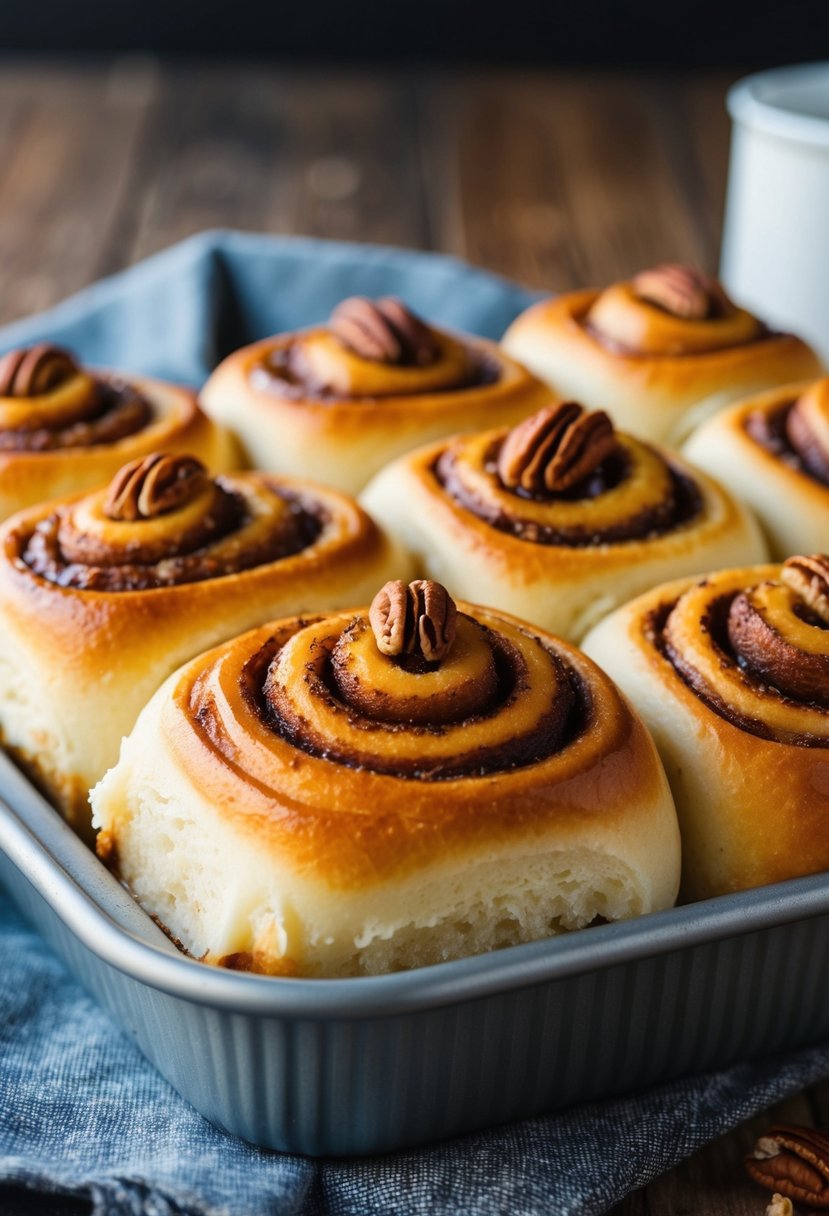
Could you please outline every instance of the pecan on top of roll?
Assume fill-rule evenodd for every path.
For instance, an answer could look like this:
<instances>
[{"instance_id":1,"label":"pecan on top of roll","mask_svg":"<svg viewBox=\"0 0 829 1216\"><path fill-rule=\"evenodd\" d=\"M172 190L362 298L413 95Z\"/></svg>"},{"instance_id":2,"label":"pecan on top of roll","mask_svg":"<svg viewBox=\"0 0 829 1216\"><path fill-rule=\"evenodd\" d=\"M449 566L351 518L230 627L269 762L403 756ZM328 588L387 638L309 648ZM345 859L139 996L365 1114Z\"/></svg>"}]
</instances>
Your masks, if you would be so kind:
<instances>
[{"instance_id":1,"label":"pecan on top of roll","mask_svg":"<svg viewBox=\"0 0 829 1216\"><path fill-rule=\"evenodd\" d=\"M427 662L438 662L445 657L455 639L457 614L455 602L441 584L431 580L416 580L407 585L399 579L385 583L370 605L369 618L378 648L385 655L413 655Z\"/></svg>"},{"instance_id":2,"label":"pecan on top of roll","mask_svg":"<svg viewBox=\"0 0 829 1216\"><path fill-rule=\"evenodd\" d=\"M363 297L350 297L338 305L331 314L329 325L331 330L343 344L361 358L388 364L427 366L439 356L439 347L433 331L412 311L398 299L389 296L374 301Z\"/></svg>"},{"instance_id":3,"label":"pecan on top of roll","mask_svg":"<svg viewBox=\"0 0 829 1216\"><path fill-rule=\"evenodd\" d=\"M159 516L193 501L205 488L208 476L206 467L195 457L171 454L155 453L124 466L109 485L103 511L111 520L132 521Z\"/></svg>"},{"instance_id":4,"label":"pecan on top of roll","mask_svg":"<svg viewBox=\"0 0 829 1216\"><path fill-rule=\"evenodd\" d=\"M437 780L495 772L534 763L557 752L583 729L591 713L577 676L540 636L483 610L455 604L441 584L426 582L419 585L386 584L368 612L297 622L284 637L274 637L245 667L245 699L278 735L303 751L346 766L418 780ZM413 620L415 599L419 615Z\"/></svg>"},{"instance_id":5,"label":"pecan on top of roll","mask_svg":"<svg viewBox=\"0 0 829 1216\"><path fill-rule=\"evenodd\" d=\"M529 543L583 547L660 535L691 522L701 511L699 490L687 474L678 472L660 451L615 429L604 411L588 412L576 403L567 402L541 410L508 432L492 431L451 440L437 462L435 473L449 495L473 514L499 529Z\"/></svg>"},{"instance_id":6,"label":"pecan on top of roll","mask_svg":"<svg viewBox=\"0 0 829 1216\"><path fill-rule=\"evenodd\" d=\"M746 344L766 335L767 331L758 319L733 303L717 280L696 268L680 264L666 264L639 272L631 281L613 285L601 292L585 316L584 323L598 341L623 355L655 357L697 355Z\"/></svg>"},{"instance_id":7,"label":"pecan on top of roll","mask_svg":"<svg viewBox=\"0 0 829 1216\"><path fill-rule=\"evenodd\" d=\"M29 397L42 395L64 383L80 372L80 367L74 355L61 347L43 342L30 348L22 348L8 352L0 360L0 397Z\"/></svg>"},{"instance_id":8,"label":"pecan on top of roll","mask_svg":"<svg viewBox=\"0 0 829 1216\"><path fill-rule=\"evenodd\" d=\"M139 392L123 382L94 376L83 369L71 353L51 344L44 343L9 352L0 359L0 452L42 452L116 442L142 429L153 419L152 408Z\"/></svg>"},{"instance_id":9,"label":"pecan on top of roll","mask_svg":"<svg viewBox=\"0 0 829 1216\"><path fill-rule=\"evenodd\" d=\"M618 447L612 422L604 411L589 412L575 402L563 402L537 412L507 433L498 456L497 467L502 483L512 489L520 488L530 494L559 493L570 489L591 476Z\"/></svg>"},{"instance_id":10,"label":"pecan on top of roll","mask_svg":"<svg viewBox=\"0 0 829 1216\"><path fill-rule=\"evenodd\" d=\"M818 555L787 559L776 577L764 577L762 570L755 582L747 581L747 572L726 571L712 576L686 591L667 613L661 632L663 651L686 683L717 711L749 733L780 742L806 746L829 747L829 556Z\"/></svg>"},{"instance_id":11,"label":"pecan on top of roll","mask_svg":"<svg viewBox=\"0 0 829 1216\"><path fill-rule=\"evenodd\" d=\"M291 335L276 346L251 371L252 382L264 388L275 381L284 394L315 399L375 400L392 397L451 392L493 382L498 379L498 369L470 344L424 322L402 302L389 296L374 300L352 296L334 308L328 325Z\"/></svg>"},{"instance_id":12,"label":"pecan on top of roll","mask_svg":"<svg viewBox=\"0 0 829 1216\"><path fill-rule=\"evenodd\" d=\"M665 264L639 272L632 281L634 292L640 299L656 306L676 317L692 320L701 320L733 313L735 308L721 284L716 279L697 268L681 264Z\"/></svg>"},{"instance_id":13,"label":"pecan on top of roll","mask_svg":"<svg viewBox=\"0 0 829 1216\"><path fill-rule=\"evenodd\" d=\"M37 524L22 546L22 559L36 574L60 586L107 592L135 591L186 583L228 575L296 553L309 545L319 532L320 520L311 507L257 475L228 475L212 478L197 458L175 454L155 453L126 464L107 487L60 506Z\"/></svg>"}]
</instances>

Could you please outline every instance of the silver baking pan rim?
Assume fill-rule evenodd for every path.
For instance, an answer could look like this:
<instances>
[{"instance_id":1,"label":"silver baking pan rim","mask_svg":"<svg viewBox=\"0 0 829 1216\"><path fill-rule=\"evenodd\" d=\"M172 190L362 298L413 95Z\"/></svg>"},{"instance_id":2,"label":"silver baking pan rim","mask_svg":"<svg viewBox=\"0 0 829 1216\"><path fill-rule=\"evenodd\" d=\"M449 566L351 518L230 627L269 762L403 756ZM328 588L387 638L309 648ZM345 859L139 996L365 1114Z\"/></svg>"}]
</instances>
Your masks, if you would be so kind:
<instances>
[{"instance_id":1,"label":"silver baking pan rim","mask_svg":"<svg viewBox=\"0 0 829 1216\"><path fill-rule=\"evenodd\" d=\"M0 754L0 849L85 948L108 965L150 987L194 1003L240 1013L291 1017L343 1019L392 1015L448 1005L552 981L809 918L829 912L829 876L825 872L612 924L597 926L532 943L410 971L371 977L308 980L262 976L210 967L181 953L82 841L68 827L6 755Z\"/></svg>"}]
</instances>

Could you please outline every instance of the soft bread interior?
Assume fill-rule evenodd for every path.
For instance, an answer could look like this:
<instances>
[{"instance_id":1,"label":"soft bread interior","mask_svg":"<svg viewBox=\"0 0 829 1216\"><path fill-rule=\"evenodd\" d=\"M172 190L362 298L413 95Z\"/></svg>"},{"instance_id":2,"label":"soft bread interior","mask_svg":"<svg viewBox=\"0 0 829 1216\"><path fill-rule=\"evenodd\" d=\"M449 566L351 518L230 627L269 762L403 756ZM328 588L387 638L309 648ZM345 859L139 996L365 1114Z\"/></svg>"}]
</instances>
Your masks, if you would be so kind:
<instances>
[{"instance_id":1,"label":"soft bread interior","mask_svg":"<svg viewBox=\"0 0 829 1216\"><path fill-rule=\"evenodd\" d=\"M87 785L79 771L79 762L71 736L62 730L58 718L50 709L54 693L39 686L37 680L7 655L0 654L0 703L3 707L0 742L25 769L38 786L49 793L61 806L68 820L81 830L88 824Z\"/></svg>"},{"instance_id":2,"label":"soft bread interior","mask_svg":"<svg viewBox=\"0 0 829 1216\"><path fill-rule=\"evenodd\" d=\"M584 927L598 918L616 921L647 911L652 894L642 876L623 861L594 848L521 843L512 854L490 854L438 863L405 882L385 880L369 889L343 892L318 879L305 878L273 855L257 848L255 838L234 831L204 804L194 807L193 796L171 788L169 769L162 784L144 769L129 774L122 762L95 790L96 823L104 829L117 822L119 873L142 903L193 956L274 973L330 977L383 973L441 962Z\"/></svg>"}]
</instances>

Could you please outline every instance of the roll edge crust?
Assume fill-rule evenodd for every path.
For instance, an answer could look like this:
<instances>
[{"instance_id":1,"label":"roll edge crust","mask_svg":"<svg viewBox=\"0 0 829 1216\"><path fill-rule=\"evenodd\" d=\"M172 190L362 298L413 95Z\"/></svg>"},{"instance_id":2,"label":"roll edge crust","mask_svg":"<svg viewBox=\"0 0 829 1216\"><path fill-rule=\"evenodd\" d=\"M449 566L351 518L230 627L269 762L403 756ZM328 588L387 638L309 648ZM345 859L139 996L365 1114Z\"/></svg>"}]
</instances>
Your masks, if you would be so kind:
<instances>
[{"instance_id":1,"label":"roll edge crust","mask_svg":"<svg viewBox=\"0 0 829 1216\"><path fill-rule=\"evenodd\" d=\"M456 431L517 422L550 399L550 390L494 343L464 335L463 341L480 356L496 363L500 374L495 382L454 389L375 398L336 398L292 397L252 385L251 374L267 356L286 347L298 335L290 334L257 342L228 356L212 373L198 399L208 415L235 433L252 467L311 477L356 494L379 468L408 449ZM309 339L326 331L310 329L301 334Z\"/></svg>"},{"instance_id":2,"label":"roll edge crust","mask_svg":"<svg viewBox=\"0 0 829 1216\"><path fill-rule=\"evenodd\" d=\"M616 919L666 907L675 900L679 863L676 821L667 785L650 736L610 681L579 653L553 639L544 639L589 686L594 703L591 726L559 753L530 764L479 776L424 781L350 766L305 752L275 736L239 693L239 676L247 659L275 635L289 638L301 622L273 622L195 660L169 679L144 710L116 765L92 794L100 845L138 898L192 954L203 959L281 975L335 976L377 973L430 964L583 926L599 916ZM194 694L208 686L235 741L232 763L192 711ZM505 616L458 604L479 621L527 628Z\"/></svg>"},{"instance_id":3,"label":"roll edge crust","mask_svg":"<svg viewBox=\"0 0 829 1216\"><path fill-rule=\"evenodd\" d=\"M643 437L674 446L682 442L696 426L734 400L779 384L819 375L823 365L808 345L795 335L775 333L746 344L684 356L651 356L626 353L607 348L581 323L602 293L596 289L568 293L533 305L510 326L502 340L503 347L561 397L575 399L592 408L606 409L617 425Z\"/></svg>"},{"instance_id":4,"label":"roll edge crust","mask_svg":"<svg viewBox=\"0 0 829 1216\"><path fill-rule=\"evenodd\" d=\"M606 617L584 638L583 649L612 676L642 716L656 742L675 799L682 837L683 865L680 901L700 900L829 869L829 749L788 744L757 736L730 722L693 691L654 642L649 626L656 612L675 601L700 580L682 579L657 587ZM743 583L778 577L779 566L767 565L726 572L711 578Z\"/></svg>"}]
</instances>

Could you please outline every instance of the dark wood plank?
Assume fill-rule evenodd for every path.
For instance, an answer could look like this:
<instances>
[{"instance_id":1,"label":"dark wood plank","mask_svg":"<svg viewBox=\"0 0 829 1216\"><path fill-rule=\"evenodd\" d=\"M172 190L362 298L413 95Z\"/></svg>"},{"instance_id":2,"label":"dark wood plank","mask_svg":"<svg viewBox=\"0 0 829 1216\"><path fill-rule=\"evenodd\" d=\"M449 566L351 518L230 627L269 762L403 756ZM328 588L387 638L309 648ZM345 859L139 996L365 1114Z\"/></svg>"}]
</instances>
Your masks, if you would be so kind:
<instances>
[{"instance_id":1,"label":"dark wood plank","mask_svg":"<svg viewBox=\"0 0 829 1216\"><path fill-rule=\"evenodd\" d=\"M666 94L676 96L667 82L656 92L653 80L631 76L557 73L487 74L447 84L434 108L447 115L454 128L459 180L457 190L462 220L457 251L474 261L537 286L563 289L627 275L646 264L669 259L710 261L711 241L696 220L694 202L686 198L681 182L693 176L690 145L681 143L660 112ZM679 173L676 162L684 146L686 163Z\"/></svg>"},{"instance_id":2,"label":"dark wood plank","mask_svg":"<svg viewBox=\"0 0 829 1216\"><path fill-rule=\"evenodd\" d=\"M290 86L296 118L293 132L299 169L298 228L308 234L424 248L430 243L416 133L416 90L412 75L358 77L350 74L337 74L333 80L328 73L296 76Z\"/></svg>"},{"instance_id":3,"label":"dark wood plank","mask_svg":"<svg viewBox=\"0 0 829 1216\"><path fill-rule=\"evenodd\" d=\"M47 306L94 280L107 268L102 253L123 203L132 161L154 90L154 75L142 70L138 75L126 65L47 68L0 64L0 148L5 169L0 180L0 322Z\"/></svg>"},{"instance_id":4,"label":"dark wood plank","mask_svg":"<svg viewBox=\"0 0 829 1216\"><path fill-rule=\"evenodd\" d=\"M342 72L320 75L272 69L167 68L154 110L152 129L133 179L135 235L128 252L134 260L206 227L221 226L422 247L428 240L413 119L414 92L407 81Z\"/></svg>"},{"instance_id":5,"label":"dark wood plank","mask_svg":"<svg viewBox=\"0 0 829 1216\"><path fill-rule=\"evenodd\" d=\"M688 121L688 132L694 167L693 181L688 184L689 196L694 199L699 209L699 218L705 229L709 250L708 264L712 270L717 270L724 210L730 143L730 121L726 108L726 94L734 79L733 75L718 74L704 79L693 78L685 82L684 100Z\"/></svg>"}]
</instances>

